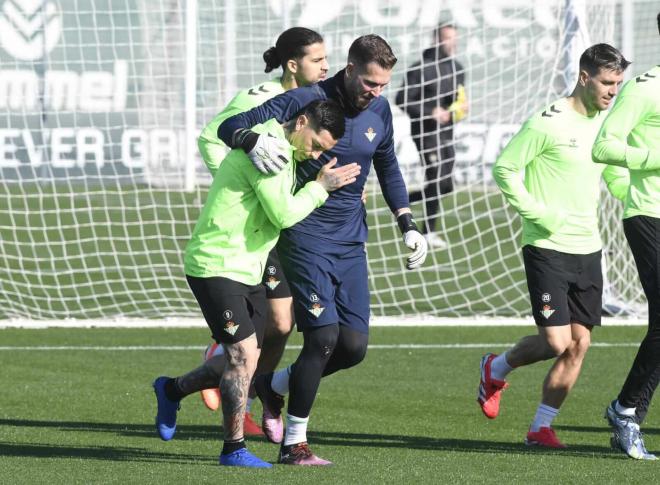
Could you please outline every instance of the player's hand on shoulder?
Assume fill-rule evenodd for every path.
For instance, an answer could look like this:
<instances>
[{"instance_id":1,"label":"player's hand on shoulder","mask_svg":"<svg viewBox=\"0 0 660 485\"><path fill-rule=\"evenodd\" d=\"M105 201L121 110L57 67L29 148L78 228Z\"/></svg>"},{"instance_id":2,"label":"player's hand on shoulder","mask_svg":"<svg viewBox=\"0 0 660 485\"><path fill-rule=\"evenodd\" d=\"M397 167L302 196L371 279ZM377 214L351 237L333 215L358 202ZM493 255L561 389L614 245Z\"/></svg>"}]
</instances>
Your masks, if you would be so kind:
<instances>
[{"instance_id":1,"label":"player's hand on shoulder","mask_svg":"<svg viewBox=\"0 0 660 485\"><path fill-rule=\"evenodd\" d=\"M237 131L234 135L233 146L242 148L256 169L263 174L278 174L289 162L289 158L290 154L289 145L287 141L268 134L259 134L247 129Z\"/></svg>"},{"instance_id":2,"label":"player's hand on shoulder","mask_svg":"<svg viewBox=\"0 0 660 485\"><path fill-rule=\"evenodd\" d=\"M416 230L409 230L403 236L405 245L413 252L407 257L406 264L406 268L410 270L420 267L424 262L427 256L428 250L428 243L422 234Z\"/></svg>"},{"instance_id":3,"label":"player's hand on shoulder","mask_svg":"<svg viewBox=\"0 0 660 485\"><path fill-rule=\"evenodd\" d=\"M356 163L352 163L335 168L337 162L337 158L332 158L329 162L322 167L317 176L316 181L323 186L327 192L333 191L356 181L361 169L360 165Z\"/></svg>"}]
</instances>

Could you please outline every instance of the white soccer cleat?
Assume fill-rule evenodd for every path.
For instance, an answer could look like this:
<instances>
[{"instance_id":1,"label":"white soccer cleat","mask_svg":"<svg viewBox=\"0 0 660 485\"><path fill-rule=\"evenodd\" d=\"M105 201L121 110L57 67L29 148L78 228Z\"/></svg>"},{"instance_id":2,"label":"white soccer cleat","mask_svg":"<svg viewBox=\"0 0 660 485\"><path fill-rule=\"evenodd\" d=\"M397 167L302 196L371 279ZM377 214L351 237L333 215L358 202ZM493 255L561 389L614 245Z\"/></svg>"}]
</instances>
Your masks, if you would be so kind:
<instances>
[{"instance_id":1,"label":"white soccer cleat","mask_svg":"<svg viewBox=\"0 0 660 485\"><path fill-rule=\"evenodd\" d=\"M435 232L431 232L424 235L427 241L429 246L435 249L444 249L448 248L448 243L443 239Z\"/></svg>"},{"instance_id":2,"label":"white soccer cleat","mask_svg":"<svg viewBox=\"0 0 660 485\"><path fill-rule=\"evenodd\" d=\"M605 416L613 430L613 434L611 438L611 446L615 449L619 449L627 454L629 457L640 460L657 460L657 457L646 450L642 437L639 426L635 421L634 416L627 416L617 413L615 409L615 400L606 409Z\"/></svg>"}]
</instances>

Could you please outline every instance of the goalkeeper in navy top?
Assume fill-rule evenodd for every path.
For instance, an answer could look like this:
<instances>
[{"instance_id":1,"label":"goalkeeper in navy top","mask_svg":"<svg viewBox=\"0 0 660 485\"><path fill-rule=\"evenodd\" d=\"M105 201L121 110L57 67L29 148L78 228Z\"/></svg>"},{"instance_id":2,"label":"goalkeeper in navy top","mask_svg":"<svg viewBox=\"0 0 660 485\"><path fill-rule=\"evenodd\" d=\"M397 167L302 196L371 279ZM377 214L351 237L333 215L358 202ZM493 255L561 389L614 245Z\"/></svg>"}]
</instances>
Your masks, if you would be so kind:
<instances>
[{"instance_id":1,"label":"goalkeeper in navy top","mask_svg":"<svg viewBox=\"0 0 660 485\"><path fill-rule=\"evenodd\" d=\"M264 431L269 439L281 436L283 395L290 391L286 431L280 452L280 462L294 464L328 464L308 451L306 435L307 421L322 377L358 364L366 355L369 317L369 292L365 245L367 238L366 212L361 195L373 162L385 200L396 217L406 246L412 250L405 263L409 270L421 266L426 258L427 242L415 226L409 206L408 195L394 151L392 117L389 103L381 94L391 78L391 71L397 60L387 42L377 35L365 35L355 40L349 49L347 66L330 79L284 93L251 110L228 119L219 126L218 135L229 146L242 148L257 167L265 172L281 169L288 161L285 150L280 151L278 139L253 133L249 128L271 118L283 121L290 118L304 106L315 100L331 98L339 102L345 113L346 132L334 147L319 157L297 167L298 185L312 179L326 160L336 157L339 166L356 161L362 168L356 183L334 192L323 207L316 209L305 219L282 233L278 245L278 252L293 295L296 324L304 337L303 349L293 366L255 379L255 388L264 405Z\"/></svg>"}]
</instances>

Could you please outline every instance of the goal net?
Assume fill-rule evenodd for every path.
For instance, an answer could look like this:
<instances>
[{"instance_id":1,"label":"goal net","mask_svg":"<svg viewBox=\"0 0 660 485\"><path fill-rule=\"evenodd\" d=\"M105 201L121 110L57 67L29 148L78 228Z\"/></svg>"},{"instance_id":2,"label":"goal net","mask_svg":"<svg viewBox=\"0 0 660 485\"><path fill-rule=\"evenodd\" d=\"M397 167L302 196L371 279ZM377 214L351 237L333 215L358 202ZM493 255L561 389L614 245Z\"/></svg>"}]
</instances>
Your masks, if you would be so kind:
<instances>
[{"instance_id":1,"label":"goal net","mask_svg":"<svg viewBox=\"0 0 660 485\"><path fill-rule=\"evenodd\" d=\"M301 24L321 32L325 39L332 71L343 68L349 43L361 34L378 33L390 42L399 60L386 95L393 107L397 150L409 190L420 190L425 182L419 153L410 135L410 120L393 102L407 70L433 42L433 32L440 21L455 24L458 34L457 58L465 69L469 116L456 125L455 191L440 198L439 234L448 242L447 248L433 248L422 271L406 272L403 261L407 252L375 180L368 184L369 264L374 317L520 317L530 314L519 248L520 223L494 186L490 173L497 154L524 119L575 83L576 27L592 42L611 42L634 60L633 74L657 62L658 40L654 25L657 5L654 1L576 0L452 0L434 3L420 0L240 0L87 0L0 0L0 261L0 319L88 319L194 317L200 314L183 276L182 252L204 201L210 179L195 149L198 132L238 90L267 79L261 55L285 28ZM614 299L642 311L644 303L633 262L620 228L621 205L604 196L602 219L609 287ZM412 206L418 220L423 220L423 201Z\"/></svg>"}]
</instances>

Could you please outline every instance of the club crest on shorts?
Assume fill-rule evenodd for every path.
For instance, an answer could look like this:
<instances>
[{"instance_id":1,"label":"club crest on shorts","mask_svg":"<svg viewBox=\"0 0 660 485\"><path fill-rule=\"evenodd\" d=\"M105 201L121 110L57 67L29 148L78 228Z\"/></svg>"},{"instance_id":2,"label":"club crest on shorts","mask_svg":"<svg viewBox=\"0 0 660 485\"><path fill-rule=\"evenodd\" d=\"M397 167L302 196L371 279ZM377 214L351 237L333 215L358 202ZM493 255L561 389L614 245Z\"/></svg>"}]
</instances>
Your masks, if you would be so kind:
<instances>
[{"instance_id":1,"label":"club crest on shorts","mask_svg":"<svg viewBox=\"0 0 660 485\"><path fill-rule=\"evenodd\" d=\"M373 142L373 141L377 134L376 133L372 127L369 127L365 133L364 134L369 141L369 142Z\"/></svg>"},{"instance_id":2,"label":"club crest on shorts","mask_svg":"<svg viewBox=\"0 0 660 485\"><path fill-rule=\"evenodd\" d=\"M270 275L265 283L265 284L271 291L275 290L275 289L280 283L281 282L274 277Z\"/></svg>"},{"instance_id":3,"label":"club crest on shorts","mask_svg":"<svg viewBox=\"0 0 660 485\"><path fill-rule=\"evenodd\" d=\"M551 315L556 311L553 309L548 305L544 305L541 311L541 314L547 319L549 319Z\"/></svg>"},{"instance_id":4,"label":"club crest on shorts","mask_svg":"<svg viewBox=\"0 0 660 485\"><path fill-rule=\"evenodd\" d=\"M543 293L541 297L542 302L547 303L551 301L551 295L548 293Z\"/></svg>"},{"instance_id":5,"label":"club crest on shorts","mask_svg":"<svg viewBox=\"0 0 660 485\"><path fill-rule=\"evenodd\" d=\"M223 318L228 321L232 319L233 315L233 313L232 311L227 309L223 313Z\"/></svg>"},{"instance_id":6,"label":"club crest on shorts","mask_svg":"<svg viewBox=\"0 0 660 485\"><path fill-rule=\"evenodd\" d=\"M310 313L311 313L316 317L318 318L324 310L324 306L323 308L319 303L314 303L311 308L308 309Z\"/></svg>"},{"instance_id":7,"label":"club crest on shorts","mask_svg":"<svg viewBox=\"0 0 660 485\"><path fill-rule=\"evenodd\" d=\"M310 296L310 300L312 303L312 307L308 309L310 313L311 313L316 317L318 318L324 310L324 307L321 306L319 302L319 298L317 294L313 292Z\"/></svg>"},{"instance_id":8,"label":"club crest on shorts","mask_svg":"<svg viewBox=\"0 0 660 485\"><path fill-rule=\"evenodd\" d=\"M276 270L275 266L271 265L267 267L267 274L271 276L275 275L276 274Z\"/></svg>"},{"instance_id":9,"label":"club crest on shorts","mask_svg":"<svg viewBox=\"0 0 660 485\"><path fill-rule=\"evenodd\" d=\"M239 327L239 325L232 321L227 321L223 330L233 336L237 331Z\"/></svg>"}]
</instances>

